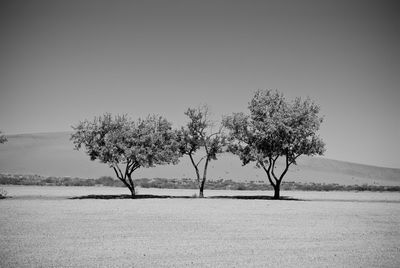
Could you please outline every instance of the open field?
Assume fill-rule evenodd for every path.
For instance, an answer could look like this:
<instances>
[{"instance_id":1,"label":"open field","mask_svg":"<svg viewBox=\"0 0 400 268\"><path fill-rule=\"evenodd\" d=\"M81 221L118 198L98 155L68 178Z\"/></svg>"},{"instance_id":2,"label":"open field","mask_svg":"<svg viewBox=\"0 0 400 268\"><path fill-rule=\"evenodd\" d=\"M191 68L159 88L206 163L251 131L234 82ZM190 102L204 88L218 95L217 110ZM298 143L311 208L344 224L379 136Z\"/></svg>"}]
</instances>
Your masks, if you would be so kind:
<instances>
[{"instance_id":1,"label":"open field","mask_svg":"<svg viewBox=\"0 0 400 268\"><path fill-rule=\"evenodd\" d=\"M66 197L93 194L126 194L127 190L123 188L107 187L53 187L3 186L13 198L0 200L0 267L212 267L400 267L400 193L283 192L283 195L300 198L308 201L244 200L230 199L164 199L116 200L71 200ZM140 194L192 195L195 190L176 190L140 189ZM207 196L218 195L261 194L253 191L205 191Z\"/></svg>"}]
</instances>

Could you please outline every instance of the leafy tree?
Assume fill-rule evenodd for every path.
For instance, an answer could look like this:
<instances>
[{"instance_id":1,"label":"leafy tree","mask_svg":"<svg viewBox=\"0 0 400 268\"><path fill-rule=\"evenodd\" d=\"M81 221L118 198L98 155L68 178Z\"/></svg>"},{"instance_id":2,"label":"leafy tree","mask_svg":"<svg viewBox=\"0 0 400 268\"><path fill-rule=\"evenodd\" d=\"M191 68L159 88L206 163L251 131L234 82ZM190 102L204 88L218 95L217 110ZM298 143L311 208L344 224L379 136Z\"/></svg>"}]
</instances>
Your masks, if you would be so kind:
<instances>
[{"instance_id":1,"label":"leafy tree","mask_svg":"<svg viewBox=\"0 0 400 268\"><path fill-rule=\"evenodd\" d=\"M197 182L199 190L199 197L204 197L204 186L206 181L208 165L211 160L217 160L217 154L223 152L223 148L226 144L226 138L222 133L222 126L216 131L214 131L212 122L209 117L209 110L207 106L203 106L195 109L190 107L185 113L189 118L189 123L179 131L178 137L180 152L183 155L188 155L195 170ZM199 159L199 156L194 156L202 149L204 149L204 154ZM201 163L204 161L202 176L200 173Z\"/></svg>"},{"instance_id":2,"label":"leafy tree","mask_svg":"<svg viewBox=\"0 0 400 268\"><path fill-rule=\"evenodd\" d=\"M153 166L178 162L179 154L176 138L176 132L172 130L171 123L160 116L149 116L145 119L140 119L133 121L126 116L114 116L107 114L97 117L92 121L85 120L73 127L74 132L70 137L78 151L83 145L91 160L98 160L109 165L114 171L116 175L130 191L133 199L135 195L135 187L131 176L134 171L142 167L148 168Z\"/></svg>"},{"instance_id":3,"label":"leafy tree","mask_svg":"<svg viewBox=\"0 0 400 268\"><path fill-rule=\"evenodd\" d=\"M7 139L5 135L4 136L0 130L0 144L3 143L7 142Z\"/></svg>"},{"instance_id":4,"label":"leafy tree","mask_svg":"<svg viewBox=\"0 0 400 268\"><path fill-rule=\"evenodd\" d=\"M7 190L6 192L3 188L0 188L0 199L6 198L7 194ZM4 136L0 130L0 144L7 142L7 139L5 135Z\"/></svg>"},{"instance_id":5,"label":"leafy tree","mask_svg":"<svg viewBox=\"0 0 400 268\"><path fill-rule=\"evenodd\" d=\"M282 94L277 91L267 90L257 90L249 105L250 115L246 115L243 113L236 113L223 119L223 124L229 131L230 139L229 151L239 156L244 166L252 161L256 162L256 166L263 168L267 175L269 182L274 187L274 199L280 199L280 186L283 178L292 164L296 164L296 159L301 155L306 155L310 156L323 154L325 145L321 138L316 134L323 120L319 115L320 107L308 98L304 100L297 98L292 101L287 101ZM284 160L284 166L279 175L276 172L276 163L281 156Z\"/></svg>"},{"instance_id":6,"label":"leafy tree","mask_svg":"<svg viewBox=\"0 0 400 268\"><path fill-rule=\"evenodd\" d=\"M5 199L6 198L8 193L7 192L7 191L2 188L0 188L0 199Z\"/></svg>"}]
</instances>

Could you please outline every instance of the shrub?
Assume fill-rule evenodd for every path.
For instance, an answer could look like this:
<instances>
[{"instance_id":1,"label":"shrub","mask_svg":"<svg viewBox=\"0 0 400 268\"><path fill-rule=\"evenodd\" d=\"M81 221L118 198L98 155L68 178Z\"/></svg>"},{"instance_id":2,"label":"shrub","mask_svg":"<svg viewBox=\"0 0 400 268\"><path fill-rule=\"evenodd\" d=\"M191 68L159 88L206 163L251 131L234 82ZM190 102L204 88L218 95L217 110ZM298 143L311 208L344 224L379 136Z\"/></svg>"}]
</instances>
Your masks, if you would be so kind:
<instances>
[{"instance_id":1,"label":"shrub","mask_svg":"<svg viewBox=\"0 0 400 268\"><path fill-rule=\"evenodd\" d=\"M2 188L0 188L0 199L2 199L6 198L7 194L8 194L7 191Z\"/></svg>"}]
</instances>

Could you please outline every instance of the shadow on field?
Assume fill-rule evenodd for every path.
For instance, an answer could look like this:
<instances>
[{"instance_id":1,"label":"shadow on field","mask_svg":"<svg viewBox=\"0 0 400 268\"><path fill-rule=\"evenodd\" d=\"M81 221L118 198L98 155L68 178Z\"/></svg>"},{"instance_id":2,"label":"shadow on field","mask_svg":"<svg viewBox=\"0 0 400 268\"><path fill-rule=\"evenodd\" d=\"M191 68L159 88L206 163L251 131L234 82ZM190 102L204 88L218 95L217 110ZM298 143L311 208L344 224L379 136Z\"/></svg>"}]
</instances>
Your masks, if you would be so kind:
<instances>
[{"instance_id":1,"label":"shadow on field","mask_svg":"<svg viewBox=\"0 0 400 268\"><path fill-rule=\"evenodd\" d=\"M198 197L190 196L183 196L161 195L136 195L134 198L130 195L89 195L85 196L72 197L69 199L163 199L167 198L174 199L199 199ZM205 197L205 199L232 199L255 200L276 200L271 196L259 196L261 195L253 196L255 195L247 196L240 195L238 196L213 196ZM298 199L284 196L279 199L280 200L303 201L300 199Z\"/></svg>"},{"instance_id":2,"label":"shadow on field","mask_svg":"<svg viewBox=\"0 0 400 268\"><path fill-rule=\"evenodd\" d=\"M72 199L146 199L165 198L192 198L189 196L179 196L159 195L137 195L134 197L133 197L130 195L89 195L85 196L82 196L69 198Z\"/></svg>"},{"instance_id":3,"label":"shadow on field","mask_svg":"<svg viewBox=\"0 0 400 268\"><path fill-rule=\"evenodd\" d=\"M271 196L257 195L243 196L245 195L240 195L236 196L211 196L207 198L218 199L236 199L255 200L281 200L300 201L304 201L301 199L299 199L286 196L281 196L280 199L275 199Z\"/></svg>"}]
</instances>

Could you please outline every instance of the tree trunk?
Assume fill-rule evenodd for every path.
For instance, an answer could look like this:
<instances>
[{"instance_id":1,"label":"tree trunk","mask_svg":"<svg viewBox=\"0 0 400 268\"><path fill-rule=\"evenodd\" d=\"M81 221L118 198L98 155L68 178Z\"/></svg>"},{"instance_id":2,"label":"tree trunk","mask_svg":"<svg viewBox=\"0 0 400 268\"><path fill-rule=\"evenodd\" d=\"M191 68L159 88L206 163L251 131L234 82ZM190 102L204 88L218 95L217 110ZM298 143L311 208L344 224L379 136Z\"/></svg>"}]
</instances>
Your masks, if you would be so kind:
<instances>
[{"instance_id":1,"label":"tree trunk","mask_svg":"<svg viewBox=\"0 0 400 268\"><path fill-rule=\"evenodd\" d=\"M127 165L125 174L123 174L121 170L117 164L116 164L113 166L112 167L118 179L130 190L131 194L131 198L135 198L135 189L133 181L131 177L131 173L136 169L140 166L138 166L134 169L128 172L129 162Z\"/></svg>"},{"instance_id":2,"label":"tree trunk","mask_svg":"<svg viewBox=\"0 0 400 268\"><path fill-rule=\"evenodd\" d=\"M129 173L125 175L127 176L125 177L128 177L128 182L127 184L129 189L131 193L131 197L134 198L135 198L136 193L135 192L135 188L134 183L131 177L131 174Z\"/></svg>"},{"instance_id":3,"label":"tree trunk","mask_svg":"<svg viewBox=\"0 0 400 268\"><path fill-rule=\"evenodd\" d=\"M197 182L197 184L199 188L199 197L203 197L203 191L204 185L203 187L201 186L200 177L200 173L198 168L198 164L195 163L193 158L192 154L189 153L188 155L189 155L191 161L194 168L196 172Z\"/></svg>"},{"instance_id":4,"label":"tree trunk","mask_svg":"<svg viewBox=\"0 0 400 268\"><path fill-rule=\"evenodd\" d=\"M274 191L274 195L273 199L280 199L280 181L275 183L277 184L274 186L273 185Z\"/></svg>"},{"instance_id":5,"label":"tree trunk","mask_svg":"<svg viewBox=\"0 0 400 268\"><path fill-rule=\"evenodd\" d=\"M275 162L277 158L273 159L274 158L270 157L268 163L269 161L269 165L267 169L262 161L259 162L260 164L263 168L266 173L270 184L273 188L274 190L274 194L273 199L280 199L280 185L284 176L288 170L290 163L289 165L288 160L286 160L287 162L285 170L283 172L279 178L279 179L276 177L274 171L273 171L275 167ZM275 182L274 184L273 180L274 178Z\"/></svg>"},{"instance_id":6,"label":"tree trunk","mask_svg":"<svg viewBox=\"0 0 400 268\"><path fill-rule=\"evenodd\" d=\"M203 177L203 178L200 185L199 190L200 190L199 193L199 197L202 198L204 197L203 190L204 192L204 186L206 181L207 171L209 160L208 154L207 156L204 168Z\"/></svg>"},{"instance_id":7,"label":"tree trunk","mask_svg":"<svg viewBox=\"0 0 400 268\"><path fill-rule=\"evenodd\" d=\"M128 187L131 193L131 198L134 199L135 197L135 190L133 185L129 187Z\"/></svg>"},{"instance_id":8,"label":"tree trunk","mask_svg":"<svg viewBox=\"0 0 400 268\"><path fill-rule=\"evenodd\" d=\"M199 197L202 198L204 197L204 192L203 194L204 190L205 180L203 179L199 188Z\"/></svg>"}]
</instances>

